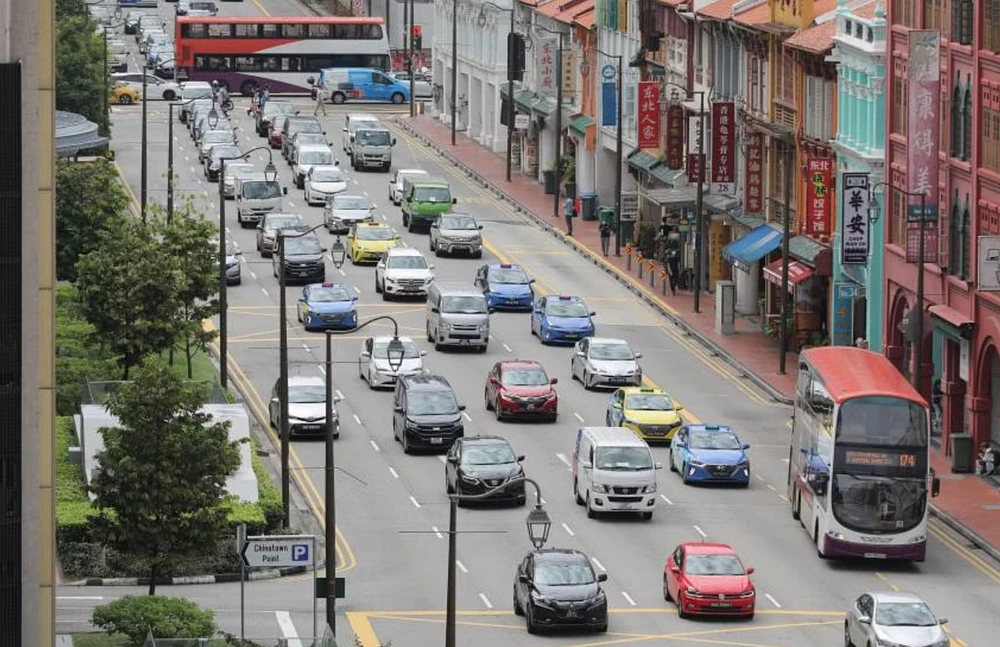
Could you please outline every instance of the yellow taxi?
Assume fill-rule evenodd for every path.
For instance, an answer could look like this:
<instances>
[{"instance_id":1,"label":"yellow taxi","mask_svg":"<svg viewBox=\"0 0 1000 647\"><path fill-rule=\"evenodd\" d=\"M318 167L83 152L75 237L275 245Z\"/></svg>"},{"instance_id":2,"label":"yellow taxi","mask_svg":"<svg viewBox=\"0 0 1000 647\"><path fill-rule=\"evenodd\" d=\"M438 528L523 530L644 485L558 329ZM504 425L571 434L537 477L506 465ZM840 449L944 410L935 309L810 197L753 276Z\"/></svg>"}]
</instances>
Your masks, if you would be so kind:
<instances>
[{"instance_id":1,"label":"yellow taxi","mask_svg":"<svg viewBox=\"0 0 1000 647\"><path fill-rule=\"evenodd\" d=\"M649 442L670 442L676 432L684 423L680 413L684 408L677 405L665 390L646 387L626 387L615 390L610 398L606 414L606 425L611 426L621 426L631 429L640 437Z\"/></svg>"},{"instance_id":2,"label":"yellow taxi","mask_svg":"<svg viewBox=\"0 0 1000 647\"><path fill-rule=\"evenodd\" d=\"M353 226L347 234L348 246L348 254L353 265L365 262L378 262L385 254L387 250L399 244L400 238L391 227L385 224L374 222L362 222Z\"/></svg>"},{"instance_id":3,"label":"yellow taxi","mask_svg":"<svg viewBox=\"0 0 1000 647\"><path fill-rule=\"evenodd\" d=\"M115 83L110 91L109 98L109 102L124 105L128 105L140 102L140 94L135 88L123 83Z\"/></svg>"}]
</instances>

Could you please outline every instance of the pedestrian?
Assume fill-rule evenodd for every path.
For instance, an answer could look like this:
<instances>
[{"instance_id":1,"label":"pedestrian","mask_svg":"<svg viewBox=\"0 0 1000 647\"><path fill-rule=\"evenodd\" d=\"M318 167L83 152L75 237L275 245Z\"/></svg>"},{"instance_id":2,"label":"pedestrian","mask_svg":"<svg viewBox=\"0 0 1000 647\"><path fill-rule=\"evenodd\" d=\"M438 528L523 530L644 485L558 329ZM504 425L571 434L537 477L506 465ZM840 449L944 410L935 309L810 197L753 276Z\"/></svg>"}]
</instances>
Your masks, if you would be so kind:
<instances>
[{"instance_id":1,"label":"pedestrian","mask_svg":"<svg viewBox=\"0 0 1000 647\"><path fill-rule=\"evenodd\" d=\"M569 237L573 235L573 220L575 216L575 204L573 199L564 193L565 197L564 205L566 225L566 233Z\"/></svg>"},{"instance_id":2,"label":"pedestrian","mask_svg":"<svg viewBox=\"0 0 1000 647\"><path fill-rule=\"evenodd\" d=\"M611 225L603 221L600 225L599 230L602 254L606 257L608 256L611 233Z\"/></svg>"},{"instance_id":3,"label":"pedestrian","mask_svg":"<svg viewBox=\"0 0 1000 647\"><path fill-rule=\"evenodd\" d=\"M322 79L315 84L316 96L316 103L314 109L314 116L318 115L320 110L322 110L323 116L327 116L323 95L324 84Z\"/></svg>"},{"instance_id":4,"label":"pedestrian","mask_svg":"<svg viewBox=\"0 0 1000 647\"><path fill-rule=\"evenodd\" d=\"M259 109L260 91L260 87L255 87L252 95L250 105L247 110L247 115L256 114Z\"/></svg>"},{"instance_id":5,"label":"pedestrian","mask_svg":"<svg viewBox=\"0 0 1000 647\"><path fill-rule=\"evenodd\" d=\"M672 295L676 294L680 273L679 260L680 262L680 239L679 235L672 226L668 226L664 221L664 229L662 229L664 236L663 241L664 249L663 256L668 273L669 285Z\"/></svg>"},{"instance_id":6,"label":"pedestrian","mask_svg":"<svg viewBox=\"0 0 1000 647\"><path fill-rule=\"evenodd\" d=\"M997 452L990 443L985 442L980 445L980 453L976 465L976 474L983 476L990 476L996 473L997 467Z\"/></svg>"},{"instance_id":7,"label":"pedestrian","mask_svg":"<svg viewBox=\"0 0 1000 647\"><path fill-rule=\"evenodd\" d=\"M260 102L260 108L263 109L269 99L270 92L269 91L269 84L265 84L261 93Z\"/></svg>"}]
</instances>

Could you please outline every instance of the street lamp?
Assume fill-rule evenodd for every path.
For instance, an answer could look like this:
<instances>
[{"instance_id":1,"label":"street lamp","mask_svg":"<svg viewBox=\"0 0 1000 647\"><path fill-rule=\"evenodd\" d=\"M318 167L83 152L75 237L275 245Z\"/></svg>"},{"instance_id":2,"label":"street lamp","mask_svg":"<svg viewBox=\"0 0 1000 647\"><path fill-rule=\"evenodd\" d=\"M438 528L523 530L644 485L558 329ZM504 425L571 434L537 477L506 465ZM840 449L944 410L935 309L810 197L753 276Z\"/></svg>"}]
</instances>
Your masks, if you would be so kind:
<instances>
[{"instance_id":1,"label":"street lamp","mask_svg":"<svg viewBox=\"0 0 1000 647\"><path fill-rule=\"evenodd\" d=\"M168 156L167 165L168 169L167 184L167 223L172 222L174 210L174 173L173 169L174 147L173 143L174 139L173 132L173 111L174 107L181 107L195 101L197 99L188 99L190 100L179 102L168 102Z\"/></svg>"},{"instance_id":2,"label":"street lamp","mask_svg":"<svg viewBox=\"0 0 1000 647\"><path fill-rule=\"evenodd\" d=\"M622 223L621 218L621 199L623 175L623 75L623 66L624 60L622 55L612 55L595 48L595 52L609 58L616 59L617 92L616 103L616 163L615 186L615 207L616 221L615 254L617 258L621 256Z\"/></svg>"},{"instance_id":3,"label":"street lamp","mask_svg":"<svg viewBox=\"0 0 1000 647\"><path fill-rule=\"evenodd\" d=\"M456 572L457 548L457 510L459 501L472 501L485 499L513 485L529 482L534 488L536 496L536 506L529 513L525 521L529 539L536 550L541 549L547 541L551 524L549 516L543 507L543 502L539 485L533 479L522 476L511 480L482 494L475 495L449 494L449 513L447 590L445 647L456 647L456 599L457 595Z\"/></svg>"},{"instance_id":4,"label":"street lamp","mask_svg":"<svg viewBox=\"0 0 1000 647\"><path fill-rule=\"evenodd\" d=\"M457 116L457 52L458 44L457 40L458 36L457 24L458 18L458 0L453 0L452 5L452 51L451 88L451 107L450 111L451 119L451 145L455 147L457 139L457 126L456 122Z\"/></svg>"},{"instance_id":5,"label":"street lamp","mask_svg":"<svg viewBox=\"0 0 1000 647\"><path fill-rule=\"evenodd\" d=\"M508 100L507 123L508 137L506 157L506 182L512 182L512 164L513 156L512 143L515 129L514 124L515 119L514 96L513 84L517 70L511 69L509 62L516 60L508 51L508 67L507 72ZM516 5L513 1L510 8L501 7L489 1L483 1L477 20L477 25L482 29L486 27L487 17L484 7L489 6L499 11L508 11L510 15L510 22L509 33L514 34L516 30ZM508 37L508 47L513 44Z\"/></svg>"}]
</instances>

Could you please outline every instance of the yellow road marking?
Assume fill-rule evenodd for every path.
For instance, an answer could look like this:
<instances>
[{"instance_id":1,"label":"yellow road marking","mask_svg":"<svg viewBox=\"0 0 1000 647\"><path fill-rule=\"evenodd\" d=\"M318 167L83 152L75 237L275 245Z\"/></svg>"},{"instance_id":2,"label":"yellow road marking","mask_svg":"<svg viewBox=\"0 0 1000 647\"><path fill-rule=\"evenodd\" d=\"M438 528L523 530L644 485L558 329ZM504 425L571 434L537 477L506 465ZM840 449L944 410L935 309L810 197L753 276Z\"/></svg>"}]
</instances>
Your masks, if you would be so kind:
<instances>
[{"instance_id":1,"label":"yellow road marking","mask_svg":"<svg viewBox=\"0 0 1000 647\"><path fill-rule=\"evenodd\" d=\"M259 0L252 0L254 4L264 16L269 16L271 15L265 7L261 3Z\"/></svg>"},{"instance_id":2,"label":"yellow road marking","mask_svg":"<svg viewBox=\"0 0 1000 647\"><path fill-rule=\"evenodd\" d=\"M971 565L995 583L1000 584L1000 572L991 564L983 558L973 553L952 536L950 533L942 528L941 522L932 519L928 526L929 533L967 561Z\"/></svg>"}]
</instances>

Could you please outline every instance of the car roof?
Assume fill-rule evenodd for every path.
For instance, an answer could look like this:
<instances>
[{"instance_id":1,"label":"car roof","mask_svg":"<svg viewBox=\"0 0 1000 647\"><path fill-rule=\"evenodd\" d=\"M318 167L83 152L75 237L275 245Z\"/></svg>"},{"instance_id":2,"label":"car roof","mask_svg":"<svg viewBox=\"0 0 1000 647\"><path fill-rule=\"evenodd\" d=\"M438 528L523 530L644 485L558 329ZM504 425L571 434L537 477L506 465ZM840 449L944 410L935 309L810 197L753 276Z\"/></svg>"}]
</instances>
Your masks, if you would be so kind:
<instances>
[{"instance_id":1,"label":"car roof","mask_svg":"<svg viewBox=\"0 0 1000 647\"><path fill-rule=\"evenodd\" d=\"M638 436L631 430L624 427L593 427L581 427L580 430L584 432L594 440L596 444L624 447L648 447L647 443Z\"/></svg>"},{"instance_id":2,"label":"car roof","mask_svg":"<svg viewBox=\"0 0 1000 647\"><path fill-rule=\"evenodd\" d=\"M521 269L523 272L523 268L520 264L506 263L494 263L489 265L489 269ZM455 214L446 214L449 215L457 215ZM464 213L459 215L465 215Z\"/></svg>"},{"instance_id":3,"label":"car roof","mask_svg":"<svg viewBox=\"0 0 1000 647\"><path fill-rule=\"evenodd\" d=\"M503 444L504 445L510 446L510 442L504 437L493 435L479 435L459 438L459 441L464 445L474 444L493 445Z\"/></svg>"},{"instance_id":4,"label":"car roof","mask_svg":"<svg viewBox=\"0 0 1000 647\"><path fill-rule=\"evenodd\" d=\"M531 553L536 559L556 561L570 561L585 560L589 565L590 561L586 554L581 551L575 549L561 548L545 548L536 550Z\"/></svg>"},{"instance_id":5,"label":"car roof","mask_svg":"<svg viewBox=\"0 0 1000 647\"><path fill-rule=\"evenodd\" d=\"M920 603L927 604L926 600L916 593L901 591L875 591L867 593L878 602L882 602L889 603L893 602L908 603Z\"/></svg>"},{"instance_id":6,"label":"car roof","mask_svg":"<svg viewBox=\"0 0 1000 647\"><path fill-rule=\"evenodd\" d=\"M369 113L348 113L347 118L353 121L356 120L371 120L378 121L378 117L376 115Z\"/></svg>"},{"instance_id":7,"label":"car roof","mask_svg":"<svg viewBox=\"0 0 1000 647\"><path fill-rule=\"evenodd\" d=\"M393 336L387 335L379 335L371 337L374 343L386 343L390 342L393 338ZM404 336L399 336L399 340L403 343L413 343L412 338Z\"/></svg>"},{"instance_id":8,"label":"car roof","mask_svg":"<svg viewBox=\"0 0 1000 647\"><path fill-rule=\"evenodd\" d=\"M351 194L339 193L334 196L334 200L341 199L345 199L349 198L362 200L371 202L367 196L356 194ZM334 168L339 168L338 166Z\"/></svg>"},{"instance_id":9,"label":"car roof","mask_svg":"<svg viewBox=\"0 0 1000 647\"><path fill-rule=\"evenodd\" d=\"M300 153L307 151L328 150L332 152L332 148L330 146L321 144L306 144L300 146Z\"/></svg>"},{"instance_id":10,"label":"car roof","mask_svg":"<svg viewBox=\"0 0 1000 647\"><path fill-rule=\"evenodd\" d=\"M628 341L623 339L618 338L600 337L591 337L590 340L591 345L599 345L603 344L610 345L624 345L628 346L630 345Z\"/></svg>"},{"instance_id":11,"label":"car roof","mask_svg":"<svg viewBox=\"0 0 1000 647\"><path fill-rule=\"evenodd\" d=\"M294 377L288 377L289 386L295 385L308 386L314 385L321 386L325 386L325 379L321 377L311 376L296 376Z\"/></svg>"},{"instance_id":12,"label":"car roof","mask_svg":"<svg viewBox=\"0 0 1000 647\"><path fill-rule=\"evenodd\" d=\"M731 545L719 542L686 542L681 544L687 554L729 554L738 556L738 553Z\"/></svg>"},{"instance_id":13,"label":"car roof","mask_svg":"<svg viewBox=\"0 0 1000 647\"><path fill-rule=\"evenodd\" d=\"M736 431L729 425L717 425L701 423L696 424L691 424L687 425L688 431L705 431L710 432L714 431L723 432L732 432Z\"/></svg>"},{"instance_id":14,"label":"car roof","mask_svg":"<svg viewBox=\"0 0 1000 647\"><path fill-rule=\"evenodd\" d=\"M429 175L428 171L421 169L398 169L397 172L397 176L401 174L412 174Z\"/></svg>"},{"instance_id":15,"label":"car roof","mask_svg":"<svg viewBox=\"0 0 1000 647\"><path fill-rule=\"evenodd\" d=\"M413 248L407 247L395 247L390 249L386 252L391 255L410 256L424 256L419 250Z\"/></svg>"},{"instance_id":16,"label":"car roof","mask_svg":"<svg viewBox=\"0 0 1000 647\"><path fill-rule=\"evenodd\" d=\"M330 164L331 165L316 165L311 168L311 172L317 171L334 170L342 170L338 165L334 165Z\"/></svg>"},{"instance_id":17,"label":"car roof","mask_svg":"<svg viewBox=\"0 0 1000 647\"><path fill-rule=\"evenodd\" d=\"M583 298L578 296L572 295L548 295L548 301L558 301L579 302L583 302Z\"/></svg>"},{"instance_id":18,"label":"car roof","mask_svg":"<svg viewBox=\"0 0 1000 647\"><path fill-rule=\"evenodd\" d=\"M661 388L643 387L631 386L633 387L623 387L622 390L626 395L641 394L667 394L667 391Z\"/></svg>"},{"instance_id":19,"label":"car roof","mask_svg":"<svg viewBox=\"0 0 1000 647\"><path fill-rule=\"evenodd\" d=\"M355 227L356 226L361 226L371 228L391 229L391 227L385 223L373 222L360 222L362 223L356 223Z\"/></svg>"},{"instance_id":20,"label":"car roof","mask_svg":"<svg viewBox=\"0 0 1000 647\"><path fill-rule=\"evenodd\" d=\"M509 360L503 360L498 363L502 369L527 368L539 368L545 370L541 362L534 360L511 359Z\"/></svg>"},{"instance_id":21,"label":"car roof","mask_svg":"<svg viewBox=\"0 0 1000 647\"><path fill-rule=\"evenodd\" d=\"M403 381L411 390L421 390L434 391L447 389L452 390L451 386L447 379L441 375L431 374L423 374L419 375L404 376Z\"/></svg>"}]
</instances>

